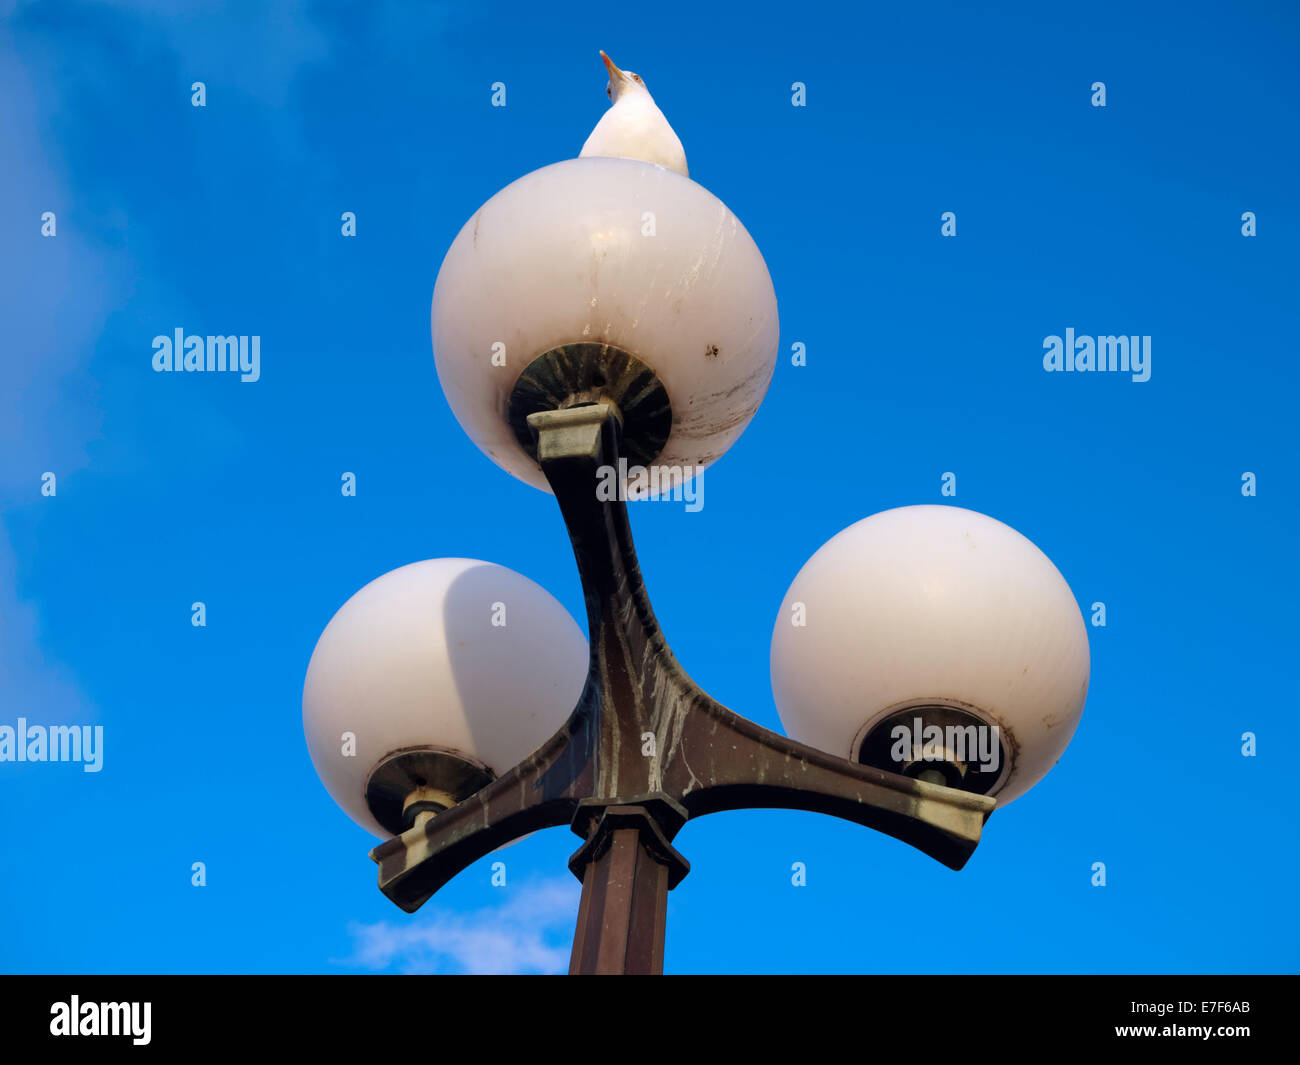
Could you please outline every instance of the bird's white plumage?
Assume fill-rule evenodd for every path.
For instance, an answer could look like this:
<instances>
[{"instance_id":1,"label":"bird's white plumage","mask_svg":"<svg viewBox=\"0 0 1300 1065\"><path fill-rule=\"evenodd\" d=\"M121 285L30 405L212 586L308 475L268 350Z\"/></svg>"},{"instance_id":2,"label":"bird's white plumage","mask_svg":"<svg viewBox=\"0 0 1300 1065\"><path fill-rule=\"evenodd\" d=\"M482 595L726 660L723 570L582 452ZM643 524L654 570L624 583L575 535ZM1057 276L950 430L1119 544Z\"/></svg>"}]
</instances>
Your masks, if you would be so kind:
<instances>
[{"instance_id":1,"label":"bird's white plumage","mask_svg":"<svg viewBox=\"0 0 1300 1065\"><path fill-rule=\"evenodd\" d=\"M613 104L589 135L580 153L580 157L600 156L635 159L659 165L689 177L685 153L680 140L651 96L640 77L633 72L620 70L602 51L601 56L610 72L610 82L607 90Z\"/></svg>"}]
</instances>

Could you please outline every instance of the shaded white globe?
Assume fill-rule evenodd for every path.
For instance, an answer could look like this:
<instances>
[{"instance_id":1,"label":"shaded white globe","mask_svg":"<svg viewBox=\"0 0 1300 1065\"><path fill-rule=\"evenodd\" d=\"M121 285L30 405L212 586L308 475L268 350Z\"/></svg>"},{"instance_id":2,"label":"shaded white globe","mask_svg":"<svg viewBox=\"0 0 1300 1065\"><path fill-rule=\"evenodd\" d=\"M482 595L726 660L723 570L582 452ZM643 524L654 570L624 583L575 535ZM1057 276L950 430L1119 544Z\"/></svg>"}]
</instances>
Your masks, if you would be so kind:
<instances>
[{"instance_id":1,"label":"shaded white globe","mask_svg":"<svg viewBox=\"0 0 1300 1065\"><path fill-rule=\"evenodd\" d=\"M629 159L592 157L561 162L530 173L499 192L473 215L454 241L439 271L431 304L432 339L438 375L454 415L476 445L504 469L532 485L549 490L538 465L519 444L506 418L508 398L521 371L545 351L574 342L603 342L626 349L654 370L668 393L673 413L671 432L657 465L705 467L727 451L753 417L773 376L778 342L778 316L773 286L760 251L736 217L711 193L686 177L656 165Z\"/></svg>"},{"instance_id":2,"label":"shaded white globe","mask_svg":"<svg viewBox=\"0 0 1300 1065\"><path fill-rule=\"evenodd\" d=\"M793 739L854 760L866 735L894 712L922 705L960 709L999 729L1010 757L991 793L1001 806L1024 793L1059 760L1080 719L1089 681L1089 650L1085 624L1070 588L1050 560L1022 534L985 515L952 506L910 506L882 512L851 525L820 548L797 575L783 603L771 644L773 694L784 726Z\"/></svg>"},{"instance_id":3,"label":"shaded white globe","mask_svg":"<svg viewBox=\"0 0 1300 1065\"><path fill-rule=\"evenodd\" d=\"M588 663L587 639L563 606L539 585L506 567L470 559L446 558L417 562L389 572L363 587L341 607L320 636L308 666L303 697L304 730L314 767L333 798L355 822L380 837L390 836L368 809L364 794L371 771L384 757L407 747L434 746L471 757L500 775L548 740L573 710L584 685ZM346 733L354 736L355 754L350 754Z\"/></svg>"}]
</instances>

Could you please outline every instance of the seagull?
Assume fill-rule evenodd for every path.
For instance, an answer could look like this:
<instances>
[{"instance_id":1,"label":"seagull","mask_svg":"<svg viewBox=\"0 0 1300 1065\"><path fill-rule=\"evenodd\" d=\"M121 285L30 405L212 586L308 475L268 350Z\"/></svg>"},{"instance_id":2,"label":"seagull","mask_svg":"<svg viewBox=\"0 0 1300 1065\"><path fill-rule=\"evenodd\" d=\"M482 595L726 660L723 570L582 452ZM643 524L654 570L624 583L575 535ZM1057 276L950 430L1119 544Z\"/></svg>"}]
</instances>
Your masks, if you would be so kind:
<instances>
[{"instance_id":1,"label":"seagull","mask_svg":"<svg viewBox=\"0 0 1300 1065\"><path fill-rule=\"evenodd\" d=\"M579 157L615 157L635 159L656 164L689 177L684 150L680 141L638 74L618 68L602 49L600 55L609 73L607 93L613 103L587 138Z\"/></svg>"}]
</instances>

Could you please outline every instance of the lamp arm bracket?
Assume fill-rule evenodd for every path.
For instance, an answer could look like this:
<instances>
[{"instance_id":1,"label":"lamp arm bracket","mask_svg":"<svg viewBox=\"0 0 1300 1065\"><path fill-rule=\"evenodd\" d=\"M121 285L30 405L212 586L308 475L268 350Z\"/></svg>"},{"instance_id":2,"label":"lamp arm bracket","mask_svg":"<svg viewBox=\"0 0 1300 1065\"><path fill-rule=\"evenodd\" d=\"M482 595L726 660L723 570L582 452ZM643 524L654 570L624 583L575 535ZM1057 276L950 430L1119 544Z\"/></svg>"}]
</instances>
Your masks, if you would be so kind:
<instances>
[{"instance_id":1,"label":"lamp arm bracket","mask_svg":"<svg viewBox=\"0 0 1300 1065\"><path fill-rule=\"evenodd\" d=\"M598 490L603 471L618 464L620 421L612 404L602 401L529 413L525 421L537 439L536 456L556 496L573 545L587 609L591 657L586 685L570 718L541 748L470 798L373 849L381 891L411 913L459 871L509 841L536 830L568 823L585 841L572 861L592 862L619 818L636 820L640 836L675 884L689 867L671 846L672 837L689 817L744 808L788 808L828 814L885 832L957 870L968 860L996 803L992 798L883 771L799 743L733 713L704 692L678 664L657 623L639 568L625 503Z\"/></svg>"}]
</instances>

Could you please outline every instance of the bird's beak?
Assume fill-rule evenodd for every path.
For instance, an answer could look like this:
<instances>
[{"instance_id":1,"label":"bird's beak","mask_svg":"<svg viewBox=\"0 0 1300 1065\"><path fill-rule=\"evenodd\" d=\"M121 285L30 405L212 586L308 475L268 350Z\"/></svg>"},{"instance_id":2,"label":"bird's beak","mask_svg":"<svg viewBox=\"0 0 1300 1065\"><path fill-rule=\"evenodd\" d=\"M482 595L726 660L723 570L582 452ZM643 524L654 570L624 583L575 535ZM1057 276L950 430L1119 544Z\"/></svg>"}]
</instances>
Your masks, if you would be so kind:
<instances>
[{"instance_id":1,"label":"bird's beak","mask_svg":"<svg viewBox=\"0 0 1300 1065\"><path fill-rule=\"evenodd\" d=\"M609 73L611 82L617 82L625 79L624 73L602 49L600 55Z\"/></svg>"}]
</instances>

